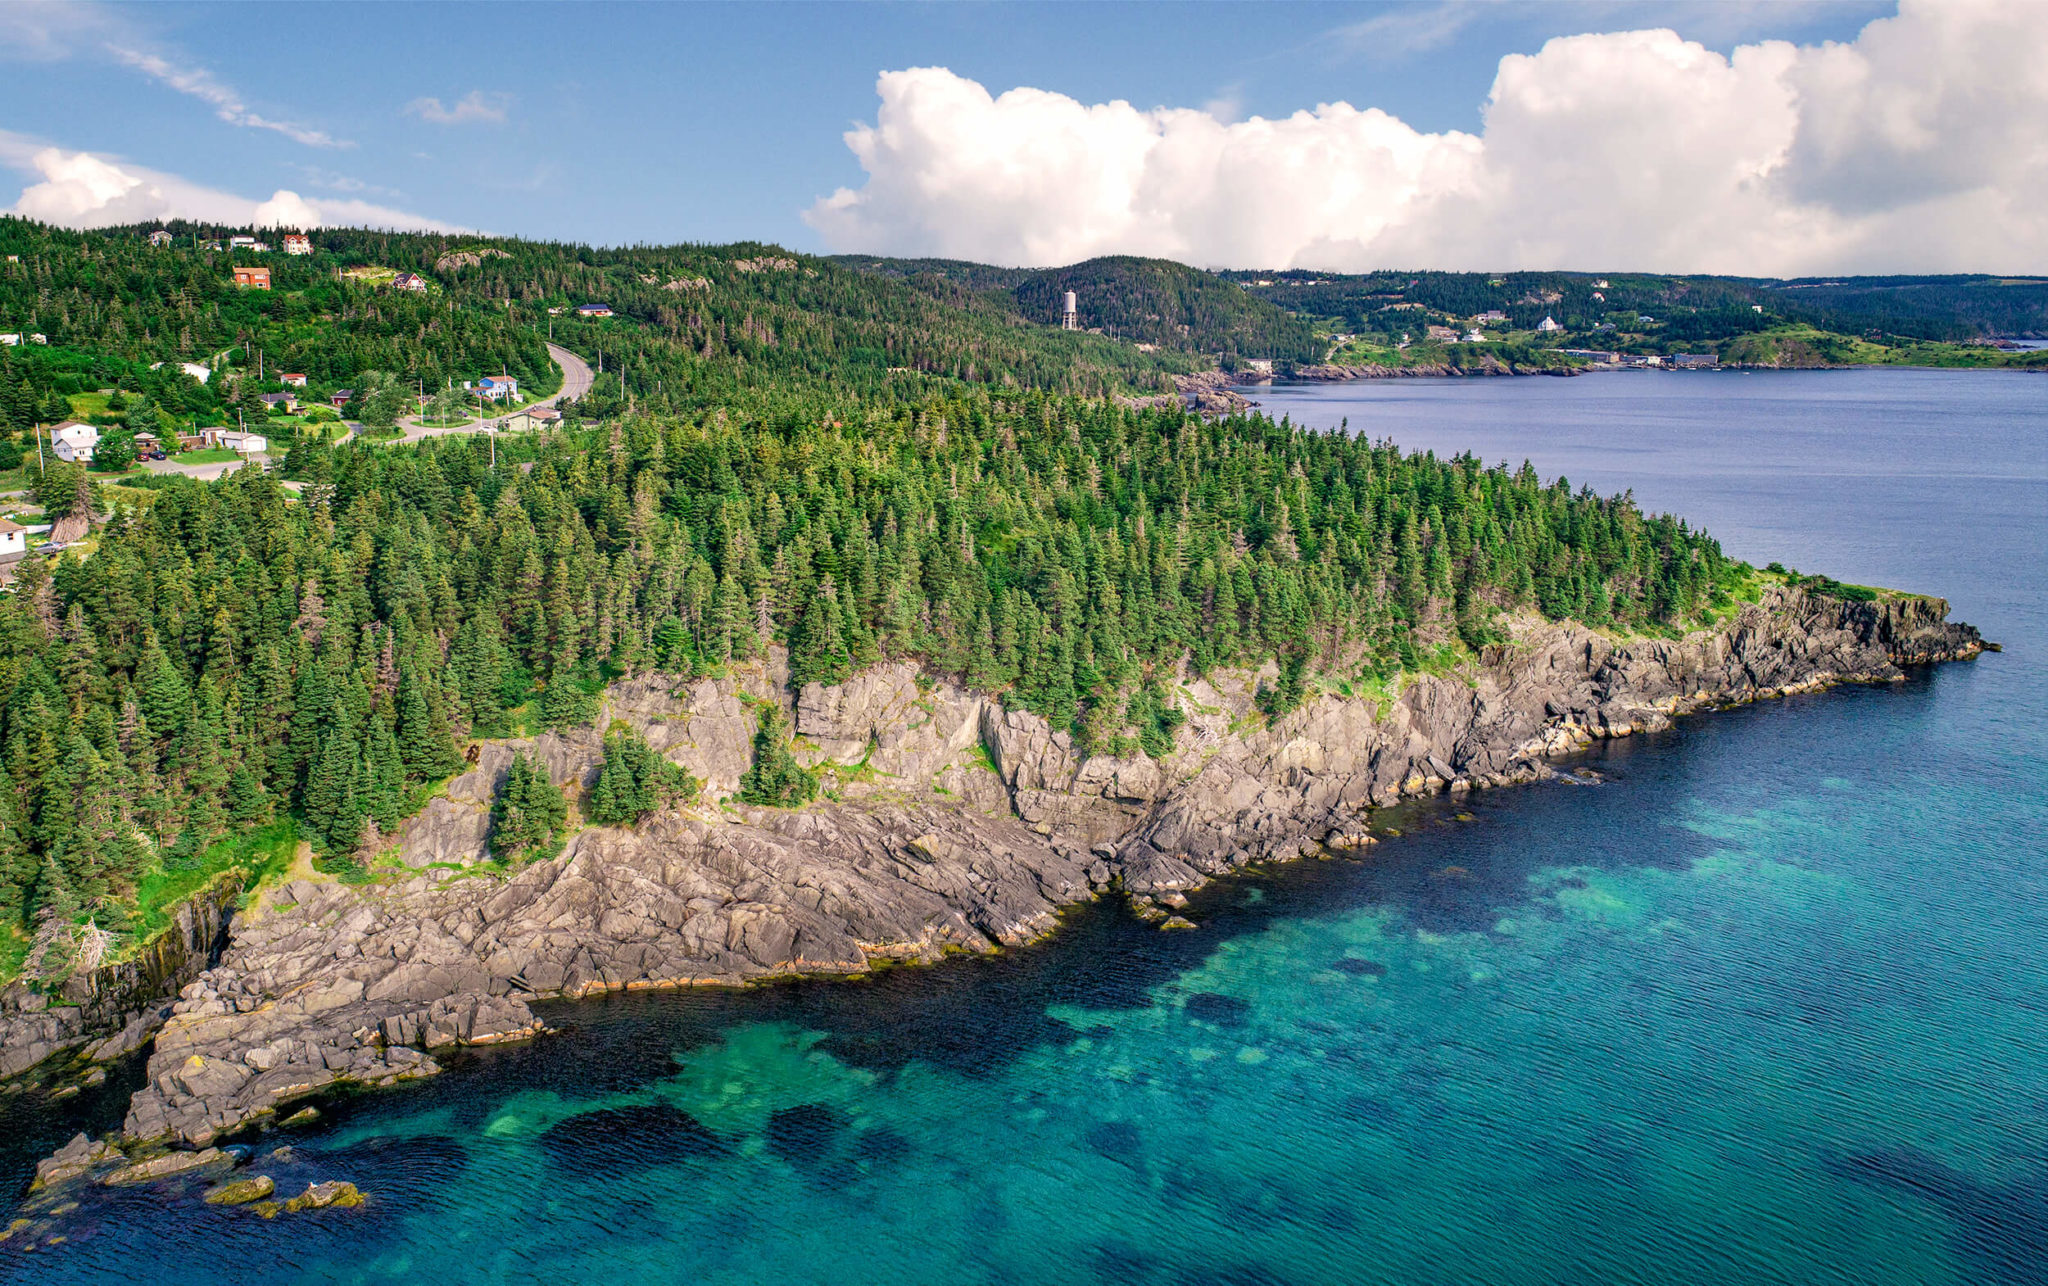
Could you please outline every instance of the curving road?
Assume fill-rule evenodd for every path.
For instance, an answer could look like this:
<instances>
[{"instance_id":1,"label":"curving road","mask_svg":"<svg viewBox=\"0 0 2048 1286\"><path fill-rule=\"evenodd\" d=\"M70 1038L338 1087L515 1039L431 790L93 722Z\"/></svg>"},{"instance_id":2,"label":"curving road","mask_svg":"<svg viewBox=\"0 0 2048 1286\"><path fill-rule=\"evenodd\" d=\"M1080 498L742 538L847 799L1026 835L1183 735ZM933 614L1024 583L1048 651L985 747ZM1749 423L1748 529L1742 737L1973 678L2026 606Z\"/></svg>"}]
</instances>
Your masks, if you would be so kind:
<instances>
[{"instance_id":1,"label":"curving road","mask_svg":"<svg viewBox=\"0 0 2048 1286\"><path fill-rule=\"evenodd\" d=\"M574 353L556 344L546 343L549 355L562 372L562 385L556 393L519 410L527 410L553 406L562 399L579 399L587 394L594 384L594 375L590 366ZM393 441L414 442L430 437L495 430L501 427L504 416L447 428L429 428L420 424L416 416L402 419L403 437Z\"/></svg>"},{"instance_id":2,"label":"curving road","mask_svg":"<svg viewBox=\"0 0 2048 1286\"><path fill-rule=\"evenodd\" d=\"M549 342L547 347L551 358L563 373L562 385L558 392L520 410L555 405L559 400L581 398L589 392L594 382L594 375L590 366L574 353ZM205 481L211 481L244 466L245 460L199 465L183 465L168 460L141 462L150 473L181 474ZM399 421L405 430L403 437L392 441L414 442L429 437L494 430L501 428L503 417L447 428L428 428L420 426L415 417Z\"/></svg>"}]
</instances>

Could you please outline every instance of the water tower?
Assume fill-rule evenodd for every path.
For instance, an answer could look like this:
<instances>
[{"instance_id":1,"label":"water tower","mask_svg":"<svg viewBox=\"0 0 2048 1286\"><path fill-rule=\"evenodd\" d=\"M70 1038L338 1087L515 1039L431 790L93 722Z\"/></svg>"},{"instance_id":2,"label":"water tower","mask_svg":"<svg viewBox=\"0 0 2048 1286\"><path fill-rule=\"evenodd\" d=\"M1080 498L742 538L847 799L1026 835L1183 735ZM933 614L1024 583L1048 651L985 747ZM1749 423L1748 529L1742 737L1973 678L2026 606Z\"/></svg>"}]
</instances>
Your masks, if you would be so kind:
<instances>
[{"instance_id":1,"label":"water tower","mask_svg":"<svg viewBox=\"0 0 2048 1286\"><path fill-rule=\"evenodd\" d=\"M1076 292L1069 290L1064 293L1061 325L1064 330L1078 330L1077 299Z\"/></svg>"}]
</instances>

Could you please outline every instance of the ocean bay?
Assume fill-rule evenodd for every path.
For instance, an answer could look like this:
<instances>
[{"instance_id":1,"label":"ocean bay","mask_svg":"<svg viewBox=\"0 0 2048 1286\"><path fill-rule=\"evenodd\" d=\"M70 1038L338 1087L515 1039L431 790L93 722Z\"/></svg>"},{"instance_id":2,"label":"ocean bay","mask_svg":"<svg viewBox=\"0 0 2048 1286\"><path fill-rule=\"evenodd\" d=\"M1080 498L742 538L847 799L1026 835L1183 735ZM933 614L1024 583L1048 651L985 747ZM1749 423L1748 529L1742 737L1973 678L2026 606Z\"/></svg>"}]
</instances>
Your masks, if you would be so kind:
<instances>
[{"instance_id":1,"label":"ocean bay","mask_svg":"<svg viewBox=\"0 0 2048 1286\"><path fill-rule=\"evenodd\" d=\"M1053 941L999 958L743 992L624 997L548 1007L557 1034L530 1047L468 1055L428 1085L332 1102L327 1124L290 1139L309 1164L356 1181L372 1198L363 1210L272 1222L117 1193L61 1247L0 1260L0 1275L90 1281L150 1255L168 1274L234 1262L239 1280L674 1280L1306 1281L1513 1280L2025 1281L2038 1274L2048 1226L2039 1194L2048 1157L2048 1039L2038 1018L2048 881L2043 859L2042 537L2048 524L2048 427L2039 375L1885 371L1390 382L1261 391L1266 412L1448 453L1468 449L1683 514L1741 557L1942 596L2009 651L1881 689L1852 688L1683 720L1676 731L1596 749L1581 780L1477 795L1462 807L1419 805L1371 856L1268 868L1224 881L1194 898L1195 933L1162 934L1103 904L1079 912Z\"/></svg>"}]
</instances>

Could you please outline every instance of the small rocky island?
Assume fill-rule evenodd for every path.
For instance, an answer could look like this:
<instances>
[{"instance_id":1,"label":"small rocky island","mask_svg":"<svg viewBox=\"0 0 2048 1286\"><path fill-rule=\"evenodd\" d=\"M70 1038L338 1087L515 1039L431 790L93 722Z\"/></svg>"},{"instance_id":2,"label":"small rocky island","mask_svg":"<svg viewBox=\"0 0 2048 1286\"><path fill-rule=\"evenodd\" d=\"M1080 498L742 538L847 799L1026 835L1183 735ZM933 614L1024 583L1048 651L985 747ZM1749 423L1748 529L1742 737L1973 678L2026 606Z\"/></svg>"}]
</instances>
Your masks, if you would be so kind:
<instances>
[{"instance_id":1,"label":"small rocky island","mask_svg":"<svg viewBox=\"0 0 2048 1286\"><path fill-rule=\"evenodd\" d=\"M949 951L988 952L1050 933L1062 908L1116 891L1161 920L1185 890L1248 864L1371 842L1370 810L1410 797L1534 781L1591 740L1667 729L1679 714L1842 683L1898 681L1904 666L1970 658L1989 647L1939 599L1887 593L1865 602L1779 585L1712 627L1675 639L1617 639L1574 625L1522 619L1466 673L1412 677L1393 695L1317 695L1275 721L1257 715L1254 692L1267 671L1180 676L1185 723L1165 758L1084 756L1044 719L893 663L791 694L779 647L767 666L683 683L651 674L611 685L595 722L567 734L481 742L472 766L406 825L396 842L404 873L362 885L302 874L241 906L237 886L191 904L147 960L79 978L54 1000L17 983L0 997L0 1065L9 1075L69 1054L72 1075L154 1043L119 1139L76 1142L45 1165L40 1200L65 1184L220 1166L217 1145L244 1130L292 1115L297 1102L344 1084L387 1085L436 1073L438 1051L530 1037L543 1030L528 1002L614 990L739 984L798 975L857 974L883 961L932 961ZM560 856L509 873L486 861L492 796L517 754L539 763L573 801L588 794L604 756L604 732L625 724L703 784L696 801L627 826L582 828ZM735 798L765 702L786 710L798 759L836 783L826 799L795 809L742 806Z\"/></svg>"}]
</instances>

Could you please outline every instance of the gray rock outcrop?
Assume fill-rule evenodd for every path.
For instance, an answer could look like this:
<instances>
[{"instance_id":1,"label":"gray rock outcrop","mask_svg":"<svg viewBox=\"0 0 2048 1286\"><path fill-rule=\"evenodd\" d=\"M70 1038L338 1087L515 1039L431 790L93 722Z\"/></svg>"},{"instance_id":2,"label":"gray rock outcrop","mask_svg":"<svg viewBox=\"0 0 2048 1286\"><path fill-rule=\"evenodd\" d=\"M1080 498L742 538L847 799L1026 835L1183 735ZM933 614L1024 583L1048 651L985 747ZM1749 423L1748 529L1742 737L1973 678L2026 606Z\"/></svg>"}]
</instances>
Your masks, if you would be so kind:
<instances>
[{"instance_id":1,"label":"gray rock outcrop","mask_svg":"<svg viewBox=\"0 0 2048 1286\"><path fill-rule=\"evenodd\" d=\"M790 697L775 668L719 680L635 679L612 686L595 728L482 746L475 765L401 832L401 854L417 873L396 882L356 886L296 879L238 918L221 960L185 985L160 1033L124 1127L129 1138L199 1149L301 1097L343 1082L387 1084L436 1072L435 1051L525 1037L540 1031L528 1001L608 990L737 983L792 974L855 974L882 960L932 960L949 951L985 952L1047 933L1060 910L1114 885L1177 907L1176 892L1252 860L1294 856L1334 833L1341 843L1367 843L1360 811L1407 796L1527 780L1546 772L1545 759L1598 739L1665 727L1684 711L1841 682L1897 679L1902 664L1975 656L1982 642L1938 600L1896 597L1864 604L1777 589L1718 627L1677 640L1616 641L1579 627L1526 621L1467 674L1413 678L1390 699L1320 695L1270 725L1252 713L1258 673L1184 677L1176 697L1187 719L1166 758L1087 756L1042 718L892 664ZM638 827L583 829L560 856L504 877L485 866L489 799L514 751L528 750L573 797L594 779L604 726L623 719L706 785L692 808L655 814ZM825 774L827 797L799 811L743 807L730 798L749 762L754 702L781 701L792 711L797 757Z\"/></svg>"}]
</instances>

